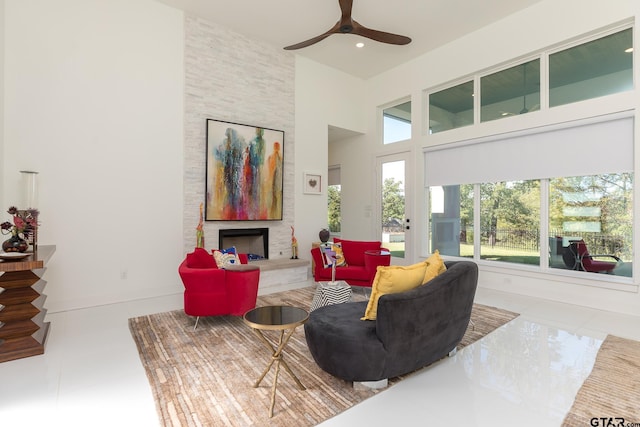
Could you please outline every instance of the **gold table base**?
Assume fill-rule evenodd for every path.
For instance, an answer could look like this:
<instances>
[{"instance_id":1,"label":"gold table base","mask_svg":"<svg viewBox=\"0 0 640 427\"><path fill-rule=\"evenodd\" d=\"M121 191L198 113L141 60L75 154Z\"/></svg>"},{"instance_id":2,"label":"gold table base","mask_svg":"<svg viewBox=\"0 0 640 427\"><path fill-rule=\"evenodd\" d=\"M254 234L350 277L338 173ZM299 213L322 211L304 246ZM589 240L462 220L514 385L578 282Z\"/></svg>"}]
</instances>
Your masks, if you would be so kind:
<instances>
[{"instance_id":1,"label":"gold table base","mask_svg":"<svg viewBox=\"0 0 640 427\"><path fill-rule=\"evenodd\" d=\"M285 330L281 330L279 339L276 347L275 348L259 329L253 329L254 332L272 353L271 361L266 367L261 375L254 385L254 388L257 388L271 368L275 364L275 374L272 387L269 414L269 418L273 417L273 410L275 403L275 399L280 366L281 364L296 383L300 390L307 390L304 386L293 372L286 362L283 358L282 350L283 350L293 333L296 327L288 330L285 335Z\"/></svg>"}]
</instances>

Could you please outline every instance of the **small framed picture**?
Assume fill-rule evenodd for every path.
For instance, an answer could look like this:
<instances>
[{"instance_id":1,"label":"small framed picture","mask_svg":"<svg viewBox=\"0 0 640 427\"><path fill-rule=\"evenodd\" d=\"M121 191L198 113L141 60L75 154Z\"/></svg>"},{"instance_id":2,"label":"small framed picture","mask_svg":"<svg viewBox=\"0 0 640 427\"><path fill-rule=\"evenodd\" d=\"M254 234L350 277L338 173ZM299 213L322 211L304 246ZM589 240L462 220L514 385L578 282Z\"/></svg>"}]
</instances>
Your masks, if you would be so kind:
<instances>
[{"instance_id":1,"label":"small framed picture","mask_svg":"<svg viewBox=\"0 0 640 427\"><path fill-rule=\"evenodd\" d=\"M322 193L322 176L320 173L308 172L304 172L303 181L303 186L304 194L314 194L318 195Z\"/></svg>"}]
</instances>

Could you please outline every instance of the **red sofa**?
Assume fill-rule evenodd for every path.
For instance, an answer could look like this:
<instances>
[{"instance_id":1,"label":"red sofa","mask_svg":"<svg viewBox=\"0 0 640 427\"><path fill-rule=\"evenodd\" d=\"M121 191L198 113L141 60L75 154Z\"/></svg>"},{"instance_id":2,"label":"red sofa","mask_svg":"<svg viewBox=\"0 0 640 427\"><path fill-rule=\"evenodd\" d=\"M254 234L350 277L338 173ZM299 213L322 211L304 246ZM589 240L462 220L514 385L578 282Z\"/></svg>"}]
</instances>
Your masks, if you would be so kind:
<instances>
[{"instance_id":1,"label":"red sofa","mask_svg":"<svg viewBox=\"0 0 640 427\"><path fill-rule=\"evenodd\" d=\"M237 254L242 264L224 269L218 268L212 254L201 248L197 248L191 253L187 254L186 258L180 265L178 271L184 286L184 311L188 315L197 317L194 329L196 328L200 316L208 316L229 315L240 316L249 310L255 308L259 282L260 270L258 266L247 265L247 254Z\"/></svg>"},{"instance_id":2,"label":"red sofa","mask_svg":"<svg viewBox=\"0 0 640 427\"><path fill-rule=\"evenodd\" d=\"M334 243L341 243L343 253L347 266L336 267L335 279L345 281L350 285L371 287L378 266L388 266L390 263L390 253L386 248L382 247L380 241L359 241L334 238ZM321 248L311 248L311 254L314 261L314 267L313 274L315 282L326 281L331 281L332 275L332 267L324 267L324 260L321 252Z\"/></svg>"}]
</instances>

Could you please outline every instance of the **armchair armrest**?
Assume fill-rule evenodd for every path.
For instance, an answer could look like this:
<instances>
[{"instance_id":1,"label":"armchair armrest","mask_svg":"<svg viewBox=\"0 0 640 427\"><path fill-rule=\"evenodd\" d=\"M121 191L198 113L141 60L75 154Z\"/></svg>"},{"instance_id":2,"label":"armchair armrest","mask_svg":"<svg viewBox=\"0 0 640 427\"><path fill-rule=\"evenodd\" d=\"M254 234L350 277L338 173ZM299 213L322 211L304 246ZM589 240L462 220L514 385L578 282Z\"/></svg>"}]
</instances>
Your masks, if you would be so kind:
<instances>
[{"instance_id":1,"label":"armchair armrest","mask_svg":"<svg viewBox=\"0 0 640 427\"><path fill-rule=\"evenodd\" d=\"M600 258L604 258L608 257L613 259L618 263L622 263L623 261L618 257L614 255L610 254L599 254L595 255L593 254L589 254L589 255L585 257L593 258L600 257Z\"/></svg>"},{"instance_id":2,"label":"armchair armrest","mask_svg":"<svg viewBox=\"0 0 640 427\"><path fill-rule=\"evenodd\" d=\"M183 261L178 270L184 286L187 291L192 292L210 291L216 289L221 289L225 288L225 270L216 268L191 268L186 266L186 262Z\"/></svg>"},{"instance_id":3,"label":"armchair armrest","mask_svg":"<svg viewBox=\"0 0 640 427\"><path fill-rule=\"evenodd\" d=\"M259 267L250 265L243 265L239 266L231 267L226 271L226 279L228 287L229 303L229 310L231 315L242 315L247 311L255 307L257 298L259 283L260 271Z\"/></svg>"}]
</instances>

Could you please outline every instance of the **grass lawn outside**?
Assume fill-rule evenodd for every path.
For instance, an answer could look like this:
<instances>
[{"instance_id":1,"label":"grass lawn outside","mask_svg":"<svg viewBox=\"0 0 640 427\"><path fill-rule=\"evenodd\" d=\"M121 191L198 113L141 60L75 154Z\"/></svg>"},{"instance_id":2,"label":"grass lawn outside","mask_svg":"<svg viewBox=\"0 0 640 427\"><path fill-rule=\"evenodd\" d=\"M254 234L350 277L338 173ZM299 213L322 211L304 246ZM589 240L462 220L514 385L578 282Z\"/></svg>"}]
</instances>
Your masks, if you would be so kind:
<instances>
[{"instance_id":1,"label":"grass lawn outside","mask_svg":"<svg viewBox=\"0 0 640 427\"><path fill-rule=\"evenodd\" d=\"M517 250L486 246L481 247L482 254L481 259L526 264L539 265L540 258L538 253L530 251ZM383 246L390 250L392 257L404 258L405 252L405 242L384 242ZM461 244L460 249L460 257L473 258L473 245L467 244Z\"/></svg>"},{"instance_id":2,"label":"grass lawn outside","mask_svg":"<svg viewBox=\"0 0 640 427\"><path fill-rule=\"evenodd\" d=\"M383 247L387 248L391 253L392 258L393 257L400 258L404 258L405 254L405 242L382 242L382 247Z\"/></svg>"},{"instance_id":3,"label":"grass lawn outside","mask_svg":"<svg viewBox=\"0 0 640 427\"><path fill-rule=\"evenodd\" d=\"M489 260L525 264L536 265L540 265L540 256L538 252L534 251L520 250L497 247L492 247L489 245L481 245L481 257L479 258ZM460 244L460 256L472 258L473 256L473 245L469 244Z\"/></svg>"}]
</instances>

